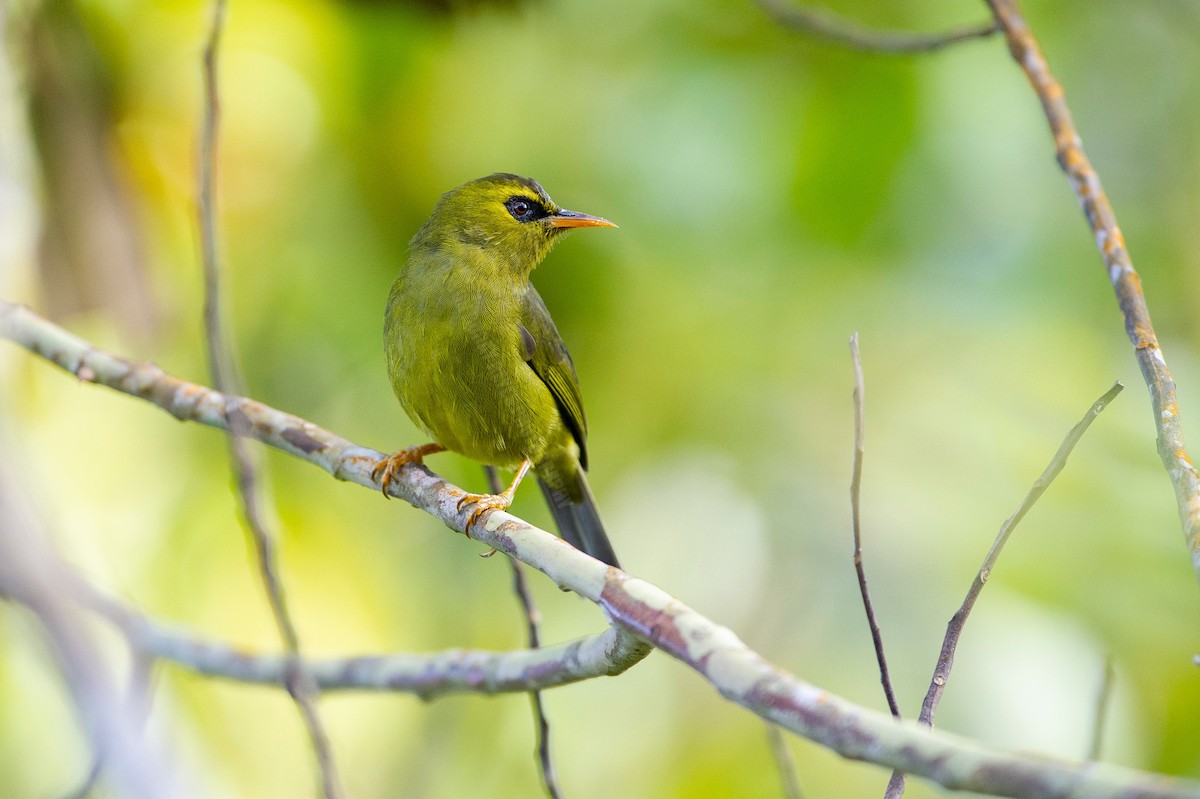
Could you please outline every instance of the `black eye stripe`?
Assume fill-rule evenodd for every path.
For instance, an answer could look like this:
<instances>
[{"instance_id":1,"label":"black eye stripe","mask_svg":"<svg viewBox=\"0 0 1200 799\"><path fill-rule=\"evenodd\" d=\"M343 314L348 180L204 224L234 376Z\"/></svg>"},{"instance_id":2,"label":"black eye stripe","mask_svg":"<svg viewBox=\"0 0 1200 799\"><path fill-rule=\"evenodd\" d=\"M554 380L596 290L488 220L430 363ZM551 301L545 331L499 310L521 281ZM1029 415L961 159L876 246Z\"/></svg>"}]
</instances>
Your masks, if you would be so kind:
<instances>
[{"instance_id":1,"label":"black eye stripe","mask_svg":"<svg viewBox=\"0 0 1200 799\"><path fill-rule=\"evenodd\" d=\"M549 214L541 203L537 200L526 196L514 195L507 199L504 204L511 216L518 222L530 222L547 217Z\"/></svg>"}]
</instances>

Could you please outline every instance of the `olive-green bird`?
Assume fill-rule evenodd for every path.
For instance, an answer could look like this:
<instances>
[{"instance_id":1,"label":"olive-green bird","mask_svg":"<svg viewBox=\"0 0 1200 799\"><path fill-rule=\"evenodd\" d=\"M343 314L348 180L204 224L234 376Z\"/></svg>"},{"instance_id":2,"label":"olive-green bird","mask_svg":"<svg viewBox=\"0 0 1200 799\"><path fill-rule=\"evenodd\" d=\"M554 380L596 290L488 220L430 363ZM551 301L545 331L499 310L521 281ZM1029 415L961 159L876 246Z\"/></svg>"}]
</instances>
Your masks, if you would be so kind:
<instances>
[{"instance_id":1,"label":"olive-green bird","mask_svg":"<svg viewBox=\"0 0 1200 799\"><path fill-rule=\"evenodd\" d=\"M399 469L432 453L450 449L488 465L518 469L512 484L500 495L467 495L459 504L476 503L472 522L485 510L507 508L530 466L534 471L563 537L579 549L614 567L618 565L585 478L587 428L576 370L544 302L530 282L530 275L565 230L583 227L616 227L605 219L560 208L535 180L502 173L471 181L444 194L411 242L408 258L392 286L386 308L384 342L391 384L404 410L435 442L408 448L378 462L375 473L385 491Z\"/></svg>"}]
</instances>

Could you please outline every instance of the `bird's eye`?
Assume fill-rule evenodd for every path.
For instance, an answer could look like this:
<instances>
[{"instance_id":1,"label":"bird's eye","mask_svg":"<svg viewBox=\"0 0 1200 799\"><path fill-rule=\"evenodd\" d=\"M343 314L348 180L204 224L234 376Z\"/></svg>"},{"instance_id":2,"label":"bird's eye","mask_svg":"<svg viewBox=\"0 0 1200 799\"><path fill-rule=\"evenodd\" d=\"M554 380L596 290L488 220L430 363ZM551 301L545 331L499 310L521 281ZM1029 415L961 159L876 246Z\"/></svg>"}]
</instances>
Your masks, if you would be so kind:
<instances>
[{"instance_id":1,"label":"bird's eye","mask_svg":"<svg viewBox=\"0 0 1200 799\"><path fill-rule=\"evenodd\" d=\"M514 196L505 201L505 207L517 222L528 222L543 218L548 215L540 203L528 198L519 196Z\"/></svg>"}]
</instances>

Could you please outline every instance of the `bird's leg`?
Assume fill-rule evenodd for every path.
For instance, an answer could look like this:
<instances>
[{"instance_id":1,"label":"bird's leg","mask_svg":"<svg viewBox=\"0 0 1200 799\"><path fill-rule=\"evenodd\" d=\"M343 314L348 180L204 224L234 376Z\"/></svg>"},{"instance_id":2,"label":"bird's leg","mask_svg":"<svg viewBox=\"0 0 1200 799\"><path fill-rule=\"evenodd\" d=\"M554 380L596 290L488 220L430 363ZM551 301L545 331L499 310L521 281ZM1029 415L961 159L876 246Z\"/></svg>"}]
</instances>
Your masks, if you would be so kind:
<instances>
[{"instance_id":1,"label":"bird's leg","mask_svg":"<svg viewBox=\"0 0 1200 799\"><path fill-rule=\"evenodd\" d=\"M427 455L445 451L445 447L437 443L430 443L403 449L378 461L373 468L372 477L380 482L385 498L389 498L388 489L403 466L409 463L421 464Z\"/></svg>"},{"instance_id":2,"label":"bird's leg","mask_svg":"<svg viewBox=\"0 0 1200 799\"><path fill-rule=\"evenodd\" d=\"M467 536L470 537L469 530L478 520L483 513L490 510L505 510L511 505L517 488L532 466L530 459L526 458L521 463L514 478L508 487L501 494L477 494L467 493L458 501L458 507L460 511L468 504L475 505L466 525Z\"/></svg>"}]
</instances>

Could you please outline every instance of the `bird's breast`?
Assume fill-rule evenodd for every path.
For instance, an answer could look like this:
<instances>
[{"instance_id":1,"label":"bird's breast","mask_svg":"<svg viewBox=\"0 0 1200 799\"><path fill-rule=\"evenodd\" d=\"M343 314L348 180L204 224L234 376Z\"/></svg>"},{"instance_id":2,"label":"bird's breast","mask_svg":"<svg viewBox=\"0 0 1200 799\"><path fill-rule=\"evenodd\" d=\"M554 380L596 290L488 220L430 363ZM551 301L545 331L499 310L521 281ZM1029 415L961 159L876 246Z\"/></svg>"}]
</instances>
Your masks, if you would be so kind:
<instances>
[{"instance_id":1,"label":"bird's breast","mask_svg":"<svg viewBox=\"0 0 1200 799\"><path fill-rule=\"evenodd\" d=\"M514 465L527 456L536 460L564 433L561 418L551 393L525 361L520 331L518 297L467 281L444 278L429 290L406 283L402 274L390 297L385 328L385 347L393 389L409 416L440 444L477 460L502 466Z\"/></svg>"}]
</instances>

